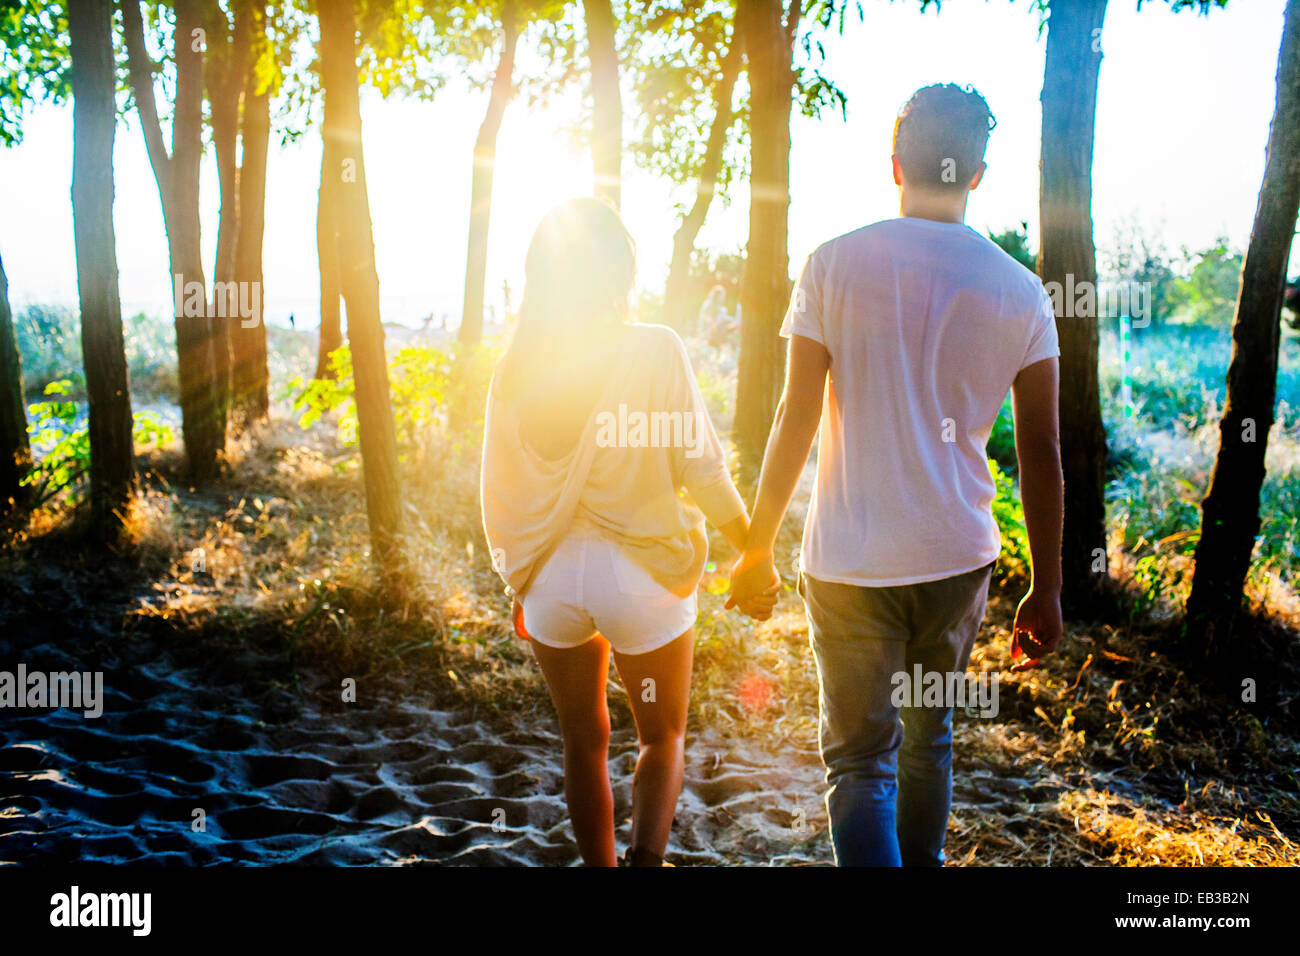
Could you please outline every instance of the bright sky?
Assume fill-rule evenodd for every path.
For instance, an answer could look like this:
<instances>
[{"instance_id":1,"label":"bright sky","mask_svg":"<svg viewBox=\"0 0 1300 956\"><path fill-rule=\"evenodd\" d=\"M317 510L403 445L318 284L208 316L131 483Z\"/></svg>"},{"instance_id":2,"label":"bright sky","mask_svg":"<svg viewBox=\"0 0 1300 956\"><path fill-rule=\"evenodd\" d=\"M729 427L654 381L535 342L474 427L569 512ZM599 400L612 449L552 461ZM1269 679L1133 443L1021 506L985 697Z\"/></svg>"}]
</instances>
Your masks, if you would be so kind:
<instances>
[{"instance_id":1,"label":"bright sky","mask_svg":"<svg viewBox=\"0 0 1300 956\"><path fill-rule=\"evenodd\" d=\"M1150 0L1139 15L1132 0L1112 0L1105 27L1098 111L1093 207L1098 245L1108 245L1117 222L1135 219L1162 231L1170 248L1205 246L1221 233L1244 248L1253 220L1275 94L1274 84L1284 0L1238 0L1206 17L1171 13L1161 1ZM871 221L897 214L897 194L888 168L892 122L900 106L919 86L946 81L975 84L999 119L986 156L990 170L971 200L967 221L981 231L1007 228L1027 219L1036 237L1040 111L1044 42L1026 2L946 0L941 13L918 14L914 3L865 0L866 22L850 24L843 38L829 39L826 71L849 96L848 123L828 112L820 122L796 116L793 132L790 250L792 272L817 243ZM417 324L430 313L458 322L462 298L471 152L487 97L452 85L433 103L364 101L363 123L384 321ZM72 109L43 107L28 115L23 145L0 153L0 248L16 310L30 303L77 304L70 200ZM489 303L500 304L502 281L521 289L524 251L539 216L558 200L591 193L591 161L573 149L559 126L576 112L575 102L529 110L521 101L511 106L500 134L488 276ZM319 323L315 228L320 140L311 134L286 148L274 142L269 171L265 272L265 315L278 325L294 312L300 329ZM120 125L117 134L115 227L124 312L171 313L166 246L158 197L138 124ZM625 166L624 216L639 245L641 285L661 287L678 218L668 211L688 194ZM719 251L741 251L747 231L747 193L742 186L727 209L715 204L700 243ZM215 165L209 153L203 172L203 234L209 279L216 238L217 200Z\"/></svg>"}]
</instances>

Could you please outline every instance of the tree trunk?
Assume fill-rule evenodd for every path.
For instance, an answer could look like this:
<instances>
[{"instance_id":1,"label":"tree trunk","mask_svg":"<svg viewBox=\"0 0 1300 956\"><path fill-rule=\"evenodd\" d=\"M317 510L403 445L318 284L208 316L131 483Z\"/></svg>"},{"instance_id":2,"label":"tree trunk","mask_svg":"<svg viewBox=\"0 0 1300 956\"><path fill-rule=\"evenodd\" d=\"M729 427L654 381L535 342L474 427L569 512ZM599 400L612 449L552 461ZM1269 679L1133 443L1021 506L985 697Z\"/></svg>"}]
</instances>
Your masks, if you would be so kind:
<instances>
[{"instance_id":1,"label":"tree trunk","mask_svg":"<svg viewBox=\"0 0 1300 956\"><path fill-rule=\"evenodd\" d=\"M172 120L173 142L170 157L164 144L153 89L153 66L144 44L143 27L137 0L121 4L131 83L150 161L158 184L168 242L171 287L197 285L200 292L195 308L187 308L185 297L174 303L182 429L190 478L199 482L215 476L226 438L217 414L212 325L207 315L206 284L202 262L199 199L203 104L202 45L192 34L202 26L197 0L177 0L174 36L176 65L176 97Z\"/></svg>"},{"instance_id":2,"label":"tree trunk","mask_svg":"<svg viewBox=\"0 0 1300 956\"><path fill-rule=\"evenodd\" d=\"M583 0L591 75L593 114L592 146L596 196L608 199L617 209L621 198L622 110L619 83L619 64L616 43L616 22L610 0Z\"/></svg>"},{"instance_id":3,"label":"tree trunk","mask_svg":"<svg viewBox=\"0 0 1300 956\"><path fill-rule=\"evenodd\" d=\"M373 556L387 589L400 588L405 572L400 540L403 510L396 442L379 301L379 289L363 154L359 95L355 13L351 0L318 0L322 86L328 106L323 134L326 143L334 143L343 161L331 174L340 177L335 214L337 223L339 275L348 316L348 339L353 366L361 453Z\"/></svg>"},{"instance_id":4,"label":"tree trunk","mask_svg":"<svg viewBox=\"0 0 1300 956\"><path fill-rule=\"evenodd\" d=\"M251 11L246 3L237 5L233 26L224 10L214 4L206 10L210 14L209 37L217 37L218 48L207 52L206 60L212 135L216 155L220 203L212 304L210 318L212 332L214 401L218 425L224 434L227 427L232 393L232 328L238 324L238 309L230 310L231 299L228 292L237 280L235 254L241 225L240 198L240 173L238 155L240 109L248 70ZM235 305L240 301L236 292Z\"/></svg>"},{"instance_id":5,"label":"tree trunk","mask_svg":"<svg viewBox=\"0 0 1300 956\"><path fill-rule=\"evenodd\" d=\"M1266 163L1251 239L1244 261L1233 326L1233 349L1227 379L1227 399L1220 425L1220 444L1208 494L1203 501L1201 535L1196 551L1192 589L1187 604L1188 648L1207 659L1230 661L1237 656L1229 653L1260 521L1259 506L1269 432L1273 423L1280 334L1281 308L1286 285L1286 273L1300 201L1300 0L1287 0L1277 74L1277 97L1266 154ZM1251 671L1244 676L1262 677Z\"/></svg>"},{"instance_id":6,"label":"tree trunk","mask_svg":"<svg viewBox=\"0 0 1300 956\"><path fill-rule=\"evenodd\" d=\"M0 515L6 515L23 508L29 497L29 491L21 483L30 471L32 464L26 416L20 353L18 349L8 298L7 276L0 260Z\"/></svg>"},{"instance_id":7,"label":"tree trunk","mask_svg":"<svg viewBox=\"0 0 1300 956\"><path fill-rule=\"evenodd\" d=\"M690 293L690 267L698 234L704 223L715 192L728 134L734 118L732 101L735 83L741 64L743 49L738 31L734 31L729 49L721 64L721 72L715 93L715 113L699 175L696 197L692 206L683 219L674 237L673 251L665 291L665 316L667 324L681 330L689 326L696 303Z\"/></svg>"},{"instance_id":8,"label":"tree trunk","mask_svg":"<svg viewBox=\"0 0 1300 956\"><path fill-rule=\"evenodd\" d=\"M320 323L317 365L314 378L321 379L335 377L329 365L329 354L343 344L338 242L337 228L335 223L338 187L342 164L342 151L327 137L323 137L322 167L318 198L317 241L320 276ZM324 108L326 129L331 125L330 106L327 102Z\"/></svg>"},{"instance_id":9,"label":"tree trunk","mask_svg":"<svg viewBox=\"0 0 1300 956\"><path fill-rule=\"evenodd\" d=\"M113 149L116 114L111 0L79 0L66 5L71 45L74 125L72 196L83 358L89 408L91 534L96 540L112 546L122 537L134 487L132 412L121 316L113 218Z\"/></svg>"},{"instance_id":10,"label":"tree trunk","mask_svg":"<svg viewBox=\"0 0 1300 956\"><path fill-rule=\"evenodd\" d=\"M737 26L744 39L750 88L750 124L751 154L749 231L741 289L742 323L738 365L734 435L746 484L757 476L779 396L785 365L779 330L790 293L787 235L789 195L790 124L795 73L792 69L793 39L799 16L800 0L792 0L784 23L781 0L741 0L737 12Z\"/></svg>"},{"instance_id":11,"label":"tree trunk","mask_svg":"<svg viewBox=\"0 0 1300 956\"><path fill-rule=\"evenodd\" d=\"M460 344L470 346L478 345L482 337L487 251L491 211L493 177L497 138L504 112L513 94L513 70L519 27L513 0L505 0L502 10L503 44L501 55L493 81L487 112L480 128L474 150L469 231L464 294L464 307L457 339Z\"/></svg>"},{"instance_id":12,"label":"tree trunk","mask_svg":"<svg viewBox=\"0 0 1300 956\"><path fill-rule=\"evenodd\" d=\"M252 56L247 67L242 126L242 157L239 178L240 226L235 249L235 276L240 283L256 291L257 316L231 323L232 401L241 426L269 418L269 381L266 325L264 321L263 254L267 163L270 131L270 90L258 90L257 57ZM251 15L245 20L252 48L264 41L265 34L265 12L258 4L250 4Z\"/></svg>"},{"instance_id":13,"label":"tree trunk","mask_svg":"<svg viewBox=\"0 0 1300 956\"><path fill-rule=\"evenodd\" d=\"M1102 52L1093 37L1099 37L1106 10L1107 0L1057 0L1050 8L1042 105L1039 275L1045 284L1057 282L1063 290L1094 288L1097 280L1091 211L1092 170L1097 91ZM1104 487L1104 472L1107 454L1106 437L1101 414L1098 377L1099 327L1095 309L1079 309L1065 301L1056 319L1060 343L1060 426L1065 498L1062 545L1063 603L1068 613L1081 613L1098 594L1107 580Z\"/></svg>"}]
</instances>

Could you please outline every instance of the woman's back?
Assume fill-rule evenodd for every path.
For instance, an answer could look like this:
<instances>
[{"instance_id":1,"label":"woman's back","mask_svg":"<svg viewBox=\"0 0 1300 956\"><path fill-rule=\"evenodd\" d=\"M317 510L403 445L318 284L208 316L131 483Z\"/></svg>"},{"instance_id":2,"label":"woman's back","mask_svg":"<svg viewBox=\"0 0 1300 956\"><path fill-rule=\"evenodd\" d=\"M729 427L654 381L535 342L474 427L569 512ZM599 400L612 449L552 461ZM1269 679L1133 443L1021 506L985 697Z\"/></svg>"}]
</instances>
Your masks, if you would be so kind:
<instances>
[{"instance_id":1,"label":"woman's back","mask_svg":"<svg viewBox=\"0 0 1300 956\"><path fill-rule=\"evenodd\" d=\"M744 511L727 471L725 453L712 427L681 340L669 327L631 324L591 349L578 351L566 362L545 355L527 362L525 375L516 374L508 394L494 395L489 404L482 478L484 517L490 544L509 557L501 571L515 590L524 592L537 565L576 520L595 525L636 552L638 561L670 589L693 590L704 555L703 518L721 526ZM691 494L688 500L678 494L683 487Z\"/></svg>"},{"instance_id":2,"label":"woman's back","mask_svg":"<svg viewBox=\"0 0 1300 956\"><path fill-rule=\"evenodd\" d=\"M528 367L522 370L516 391L521 398L519 412L520 438L535 454L549 461L562 461L575 450L599 401L608 387L629 330L624 326L614 330L601 341L585 343L575 348L567 348L560 342L529 358Z\"/></svg>"}]
</instances>

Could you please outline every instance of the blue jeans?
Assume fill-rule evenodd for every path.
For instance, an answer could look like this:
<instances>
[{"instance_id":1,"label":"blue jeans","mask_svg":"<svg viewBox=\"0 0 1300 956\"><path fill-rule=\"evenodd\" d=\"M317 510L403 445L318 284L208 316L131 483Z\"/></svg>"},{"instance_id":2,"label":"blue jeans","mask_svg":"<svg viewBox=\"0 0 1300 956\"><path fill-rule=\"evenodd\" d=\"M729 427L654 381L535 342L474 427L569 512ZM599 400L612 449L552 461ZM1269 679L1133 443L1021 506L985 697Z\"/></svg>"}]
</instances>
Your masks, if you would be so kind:
<instances>
[{"instance_id":1,"label":"blue jeans","mask_svg":"<svg viewBox=\"0 0 1300 956\"><path fill-rule=\"evenodd\" d=\"M836 862L842 866L940 866L944 861L943 847L952 794L952 706L896 706L893 700L895 674L912 673L918 664L925 673L964 673L985 609L993 564L935 582L876 588L822 581L801 573L798 590L804 599L819 678L819 737L829 788L826 798Z\"/></svg>"}]
</instances>

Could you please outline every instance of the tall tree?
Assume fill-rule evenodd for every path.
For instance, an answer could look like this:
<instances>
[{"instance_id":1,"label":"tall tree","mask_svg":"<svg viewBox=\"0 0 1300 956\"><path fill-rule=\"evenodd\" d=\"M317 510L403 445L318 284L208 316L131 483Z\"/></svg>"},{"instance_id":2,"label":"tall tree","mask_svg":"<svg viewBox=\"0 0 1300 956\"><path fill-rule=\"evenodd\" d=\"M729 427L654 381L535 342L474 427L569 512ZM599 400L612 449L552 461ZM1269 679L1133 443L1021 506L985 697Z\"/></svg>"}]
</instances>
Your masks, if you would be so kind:
<instances>
[{"instance_id":1,"label":"tall tree","mask_svg":"<svg viewBox=\"0 0 1300 956\"><path fill-rule=\"evenodd\" d=\"M683 218L674 236L673 248L665 290L664 310L666 322L677 328L684 328L689 321L692 302L689 289L690 269L697 239L715 195L722 170L728 135L734 120L733 98L736 81L742 64L743 48L738 32L733 30L714 90L713 115L698 176L695 199Z\"/></svg>"},{"instance_id":2,"label":"tall tree","mask_svg":"<svg viewBox=\"0 0 1300 956\"><path fill-rule=\"evenodd\" d=\"M132 412L121 317L113 219L113 150L116 114L111 0L72 0L66 8L71 46L74 133L72 199L84 368L89 408L91 530L95 538L109 545L119 540L124 529L134 485Z\"/></svg>"},{"instance_id":3,"label":"tall tree","mask_svg":"<svg viewBox=\"0 0 1300 956\"><path fill-rule=\"evenodd\" d=\"M1097 91L1102 54L1100 38L1108 0L1056 0L1050 3L1043 89L1040 177L1040 236L1037 270L1045 285L1056 282L1059 289L1095 289L1097 274L1091 210L1093 154ZM1062 543L1063 603L1069 611L1080 611L1105 579L1106 555L1104 487L1106 437L1101 415L1098 372L1099 328L1095 309L1075 309L1072 301L1056 315L1060 346L1060 409L1062 460L1065 478L1065 505Z\"/></svg>"},{"instance_id":4,"label":"tall tree","mask_svg":"<svg viewBox=\"0 0 1300 956\"><path fill-rule=\"evenodd\" d=\"M270 102L278 76L267 40L265 8L260 3L246 1L244 27L248 33L250 53L243 93L238 203L240 222L234 251L234 276L241 286L257 290L258 313L255 322L249 319L233 323L230 329L232 405L239 425L265 420L269 414L269 384L267 332L264 320L263 251L267 171L270 131Z\"/></svg>"},{"instance_id":5,"label":"tall tree","mask_svg":"<svg viewBox=\"0 0 1300 956\"><path fill-rule=\"evenodd\" d=\"M132 91L160 196L168 242L170 269L169 288L180 288L175 317L182 426L189 472L193 480L204 481L215 475L226 439L216 390L212 324L208 316L204 270L202 261L199 198L200 165L203 151L203 21L200 0L175 0L173 46L175 69L175 98L172 119L172 149L169 155L163 137L154 92L154 64L145 45L139 0L124 0L121 7ZM193 298L185 293L190 287L198 290Z\"/></svg>"},{"instance_id":6,"label":"tall tree","mask_svg":"<svg viewBox=\"0 0 1300 956\"><path fill-rule=\"evenodd\" d=\"M1097 273L1091 209L1096 107L1106 0L1034 0L1034 4L1046 18L1047 44L1042 95L1042 131L1040 153L1040 242L1037 269L1045 285L1055 282L1065 296L1072 289L1085 298L1071 302L1062 300L1057 322L1061 350L1060 409L1062 461L1065 478L1065 502L1062 544L1063 586L1062 601L1067 613L1081 613L1094 601L1108 579L1105 521L1105 467L1108 446L1101 411L1098 367L1099 341L1096 287ZM1195 9L1204 14L1228 0L1165 0L1172 10Z\"/></svg>"},{"instance_id":7,"label":"tall tree","mask_svg":"<svg viewBox=\"0 0 1300 956\"><path fill-rule=\"evenodd\" d=\"M320 324L317 365L314 376L318 379L335 377L329 361L330 354L343 345L342 293L337 244L338 227L335 222L339 187L339 172L343 158L338 142L327 139L323 142L321 172L318 193L317 239L320 285ZM331 107L327 99L323 109L325 129L332 125L330 113Z\"/></svg>"},{"instance_id":8,"label":"tall tree","mask_svg":"<svg viewBox=\"0 0 1300 956\"><path fill-rule=\"evenodd\" d=\"M218 176L219 212L210 319L212 339L215 414L223 434L227 429L232 387L232 329L238 322L237 297L232 304L227 291L236 287L236 248L241 226L239 144L241 108L250 60L252 7L246 2L235 3L233 17L219 2L205 5L204 14L209 46L204 58L205 80L210 108L210 123Z\"/></svg>"},{"instance_id":9,"label":"tall tree","mask_svg":"<svg viewBox=\"0 0 1300 956\"><path fill-rule=\"evenodd\" d=\"M69 36L65 5L51 0L21 2L0 3L0 74L7 79L0 96L0 146L15 146L22 141L22 120L27 107L39 101L64 102L71 93ZM8 279L0 261L0 516L22 509L31 499L30 490L21 483L32 467L21 362L8 295Z\"/></svg>"},{"instance_id":10,"label":"tall tree","mask_svg":"<svg viewBox=\"0 0 1300 956\"><path fill-rule=\"evenodd\" d=\"M1233 348L1227 379L1227 398L1220 424L1220 444L1208 493L1202 504L1201 536L1196 549L1192 588L1187 605L1187 638L1190 649L1217 661L1227 660L1243 598L1243 589L1260 526L1259 507L1269 432L1274 421L1282 304L1286 285L1286 271L1300 207L1300 0L1287 0L1276 78L1277 97L1268 140L1265 167L1251 238L1243 266L1233 325Z\"/></svg>"},{"instance_id":11,"label":"tall tree","mask_svg":"<svg viewBox=\"0 0 1300 956\"><path fill-rule=\"evenodd\" d=\"M487 110L474 146L469 232L462 318L458 333L458 341L465 345L478 345L482 335L488 238L491 214L492 190L497 138L505 110L514 92L514 67L516 47L520 31L520 16L515 0L503 0L501 7L502 44L500 57L492 82Z\"/></svg>"},{"instance_id":12,"label":"tall tree","mask_svg":"<svg viewBox=\"0 0 1300 956\"><path fill-rule=\"evenodd\" d=\"M348 314L348 340L352 359L365 491L373 554L381 576L389 587L401 584L405 571L400 539L403 509L396 440L379 303L379 288L362 143L356 13L351 0L317 0L320 70L326 105L324 135L327 150L336 150L340 166L328 171L328 178L339 177L333 212L340 283Z\"/></svg>"},{"instance_id":13,"label":"tall tree","mask_svg":"<svg viewBox=\"0 0 1300 956\"><path fill-rule=\"evenodd\" d=\"M621 202L622 126L623 117L619 79L619 60L617 48L617 23L610 0L583 0L593 108L592 121L592 148L596 196L608 199L616 208Z\"/></svg>"},{"instance_id":14,"label":"tall tree","mask_svg":"<svg viewBox=\"0 0 1300 956\"><path fill-rule=\"evenodd\" d=\"M20 354L18 350L8 298L8 284L2 261L0 261L0 516L22 508L28 496L22 482L31 469L32 460L28 435Z\"/></svg>"},{"instance_id":15,"label":"tall tree","mask_svg":"<svg viewBox=\"0 0 1300 956\"><path fill-rule=\"evenodd\" d=\"M788 233L790 129L793 91L797 77L792 61L794 42L802 10L802 0L790 0L784 8L781 0L739 0L736 28L743 38L750 90L750 215L746 258L741 286L742 317L734 434L747 480L757 475L779 396L784 360L778 332L790 289L787 243Z\"/></svg>"}]
</instances>

